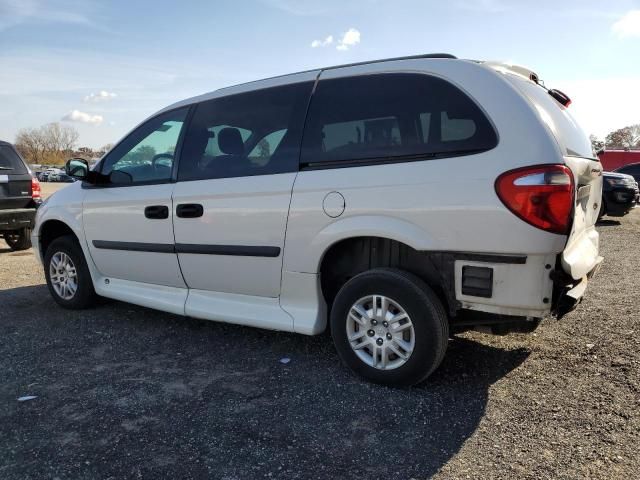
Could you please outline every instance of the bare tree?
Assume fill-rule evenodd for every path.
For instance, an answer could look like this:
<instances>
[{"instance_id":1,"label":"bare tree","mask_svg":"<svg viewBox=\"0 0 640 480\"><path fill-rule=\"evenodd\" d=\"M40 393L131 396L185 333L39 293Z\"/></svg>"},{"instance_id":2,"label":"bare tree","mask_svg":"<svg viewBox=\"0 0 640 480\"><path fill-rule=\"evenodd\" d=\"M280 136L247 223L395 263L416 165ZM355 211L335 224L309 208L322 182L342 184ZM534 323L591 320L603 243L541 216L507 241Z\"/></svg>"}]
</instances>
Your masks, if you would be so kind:
<instances>
[{"instance_id":1,"label":"bare tree","mask_svg":"<svg viewBox=\"0 0 640 480\"><path fill-rule=\"evenodd\" d=\"M103 155L110 151L114 146L114 144L112 143L108 143L99 149L99 152L102 152Z\"/></svg>"},{"instance_id":2,"label":"bare tree","mask_svg":"<svg viewBox=\"0 0 640 480\"><path fill-rule=\"evenodd\" d=\"M597 153L603 149L604 149L605 143L605 142L601 140L596 136L592 134L589 138L591 142L594 153Z\"/></svg>"},{"instance_id":3,"label":"bare tree","mask_svg":"<svg viewBox=\"0 0 640 480\"><path fill-rule=\"evenodd\" d=\"M20 154L31 163L41 164L44 160L44 156L46 149L42 136L39 131L39 129L31 128L27 128L19 131L16 137L15 145Z\"/></svg>"},{"instance_id":4,"label":"bare tree","mask_svg":"<svg viewBox=\"0 0 640 480\"><path fill-rule=\"evenodd\" d=\"M58 123L51 123L38 128L32 128L20 130L17 135L15 141L16 147L25 158L31 163L44 164L61 164L71 155L79 137L79 134L76 129L70 126L65 126Z\"/></svg>"},{"instance_id":5,"label":"bare tree","mask_svg":"<svg viewBox=\"0 0 640 480\"><path fill-rule=\"evenodd\" d=\"M607 135L605 142L607 148L612 149L623 149L640 148L640 124L635 124L612 132Z\"/></svg>"}]
</instances>

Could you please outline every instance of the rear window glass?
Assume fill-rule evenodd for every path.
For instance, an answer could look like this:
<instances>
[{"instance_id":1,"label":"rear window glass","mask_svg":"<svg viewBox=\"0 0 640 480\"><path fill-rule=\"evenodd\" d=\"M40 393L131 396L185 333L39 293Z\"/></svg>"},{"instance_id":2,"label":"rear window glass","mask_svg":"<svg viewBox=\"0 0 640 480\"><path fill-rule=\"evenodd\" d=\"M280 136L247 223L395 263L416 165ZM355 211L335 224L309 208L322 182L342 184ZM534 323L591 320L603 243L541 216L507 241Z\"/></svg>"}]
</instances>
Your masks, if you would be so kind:
<instances>
[{"instance_id":1,"label":"rear window glass","mask_svg":"<svg viewBox=\"0 0 640 480\"><path fill-rule=\"evenodd\" d=\"M27 171L22 161L12 147L5 145L0 145L0 171L4 172L5 174L10 173L26 173Z\"/></svg>"},{"instance_id":2,"label":"rear window glass","mask_svg":"<svg viewBox=\"0 0 640 480\"><path fill-rule=\"evenodd\" d=\"M589 138L571 114L569 110L556 101L544 88L530 81L510 76L509 79L515 79L519 88L526 96L536 109L544 122L552 132L563 150L565 155L582 157L595 159L596 156Z\"/></svg>"},{"instance_id":3,"label":"rear window glass","mask_svg":"<svg viewBox=\"0 0 640 480\"><path fill-rule=\"evenodd\" d=\"M475 103L457 87L442 79L423 74L384 74L321 80L313 96L303 141L302 163L307 165L319 163L385 159L389 158L468 154L488 150L496 146L497 136L488 119Z\"/></svg>"}]
</instances>

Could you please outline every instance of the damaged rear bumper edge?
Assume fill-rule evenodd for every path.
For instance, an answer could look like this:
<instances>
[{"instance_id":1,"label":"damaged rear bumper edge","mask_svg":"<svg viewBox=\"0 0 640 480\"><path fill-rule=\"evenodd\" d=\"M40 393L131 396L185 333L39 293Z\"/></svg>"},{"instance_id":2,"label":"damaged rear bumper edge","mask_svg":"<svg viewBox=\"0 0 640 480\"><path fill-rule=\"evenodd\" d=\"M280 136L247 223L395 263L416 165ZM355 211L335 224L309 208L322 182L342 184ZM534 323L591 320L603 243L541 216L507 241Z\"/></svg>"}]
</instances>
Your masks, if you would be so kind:
<instances>
[{"instance_id":1,"label":"damaged rear bumper edge","mask_svg":"<svg viewBox=\"0 0 640 480\"><path fill-rule=\"evenodd\" d=\"M578 280L572 279L567 274L560 277L554 278L554 293L552 307L552 313L557 319L561 319L565 315L575 309L582 299L586 291L589 280L596 274L602 265L603 257L599 256L594 267L587 274Z\"/></svg>"}]
</instances>

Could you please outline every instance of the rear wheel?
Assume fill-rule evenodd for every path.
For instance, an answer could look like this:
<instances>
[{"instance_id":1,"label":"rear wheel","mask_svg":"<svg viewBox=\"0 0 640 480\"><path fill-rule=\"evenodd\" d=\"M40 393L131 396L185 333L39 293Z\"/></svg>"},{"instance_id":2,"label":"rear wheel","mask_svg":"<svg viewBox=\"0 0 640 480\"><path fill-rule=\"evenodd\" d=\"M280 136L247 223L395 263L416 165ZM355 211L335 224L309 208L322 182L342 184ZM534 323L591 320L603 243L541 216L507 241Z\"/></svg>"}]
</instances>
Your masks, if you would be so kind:
<instances>
[{"instance_id":1,"label":"rear wheel","mask_svg":"<svg viewBox=\"0 0 640 480\"><path fill-rule=\"evenodd\" d=\"M94 305L97 299L88 267L82 251L74 237L64 236L54 240L47 249L44 260L45 276L50 293L56 302L64 308L73 309L82 309Z\"/></svg>"},{"instance_id":2,"label":"rear wheel","mask_svg":"<svg viewBox=\"0 0 640 480\"><path fill-rule=\"evenodd\" d=\"M384 268L371 270L358 275L350 280L340 289L333 304L331 316L331 332L339 355L345 364L358 374L371 381L390 385L409 386L420 382L428 377L440 364L446 350L448 339L448 320L442 304L430 288L420 278L401 270Z\"/></svg>"},{"instance_id":3,"label":"rear wheel","mask_svg":"<svg viewBox=\"0 0 640 480\"><path fill-rule=\"evenodd\" d=\"M4 238L11 250L16 251L25 250L31 248L31 229L27 228L5 233Z\"/></svg>"}]
</instances>

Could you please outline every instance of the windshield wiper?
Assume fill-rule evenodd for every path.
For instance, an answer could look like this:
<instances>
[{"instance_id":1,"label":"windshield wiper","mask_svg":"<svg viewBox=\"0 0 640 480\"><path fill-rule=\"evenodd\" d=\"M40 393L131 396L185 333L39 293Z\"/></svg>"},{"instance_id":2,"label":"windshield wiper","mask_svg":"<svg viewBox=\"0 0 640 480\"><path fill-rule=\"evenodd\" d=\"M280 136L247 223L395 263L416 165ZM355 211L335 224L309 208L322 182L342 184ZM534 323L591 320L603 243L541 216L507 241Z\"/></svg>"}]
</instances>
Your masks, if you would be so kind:
<instances>
[{"instance_id":1,"label":"windshield wiper","mask_svg":"<svg viewBox=\"0 0 640 480\"><path fill-rule=\"evenodd\" d=\"M11 167L8 167L0 166L0 170L15 170Z\"/></svg>"}]
</instances>

